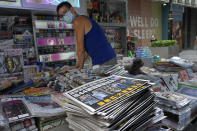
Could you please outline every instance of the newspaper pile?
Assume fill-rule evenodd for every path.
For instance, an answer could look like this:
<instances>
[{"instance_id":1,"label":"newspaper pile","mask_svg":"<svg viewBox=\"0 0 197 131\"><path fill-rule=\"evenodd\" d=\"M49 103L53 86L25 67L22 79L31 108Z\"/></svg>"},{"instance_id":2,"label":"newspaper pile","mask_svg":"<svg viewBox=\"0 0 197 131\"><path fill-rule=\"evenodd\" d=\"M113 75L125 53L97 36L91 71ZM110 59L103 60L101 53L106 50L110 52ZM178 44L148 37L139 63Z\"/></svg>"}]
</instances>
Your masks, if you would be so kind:
<instances>
[{"instance_id":1,"label":"newspaper pile","mask_svg":"<svg viewBox=\"0 0 197 131\"><path fill-rule=\"evenodd\" d=\"M66 110L68 115L67 119L70 128L76 131L80 131L85 130L83 131L94 130L100 131L117 130L121 130L121 131L129 129L134 130L140 130L150 124L154 123L163 118L163 114L155 108L156 103L154 100L154 96L149 89L151 86L147 80L134 79L118 76L110 76L105 78L97 80L93 82L88 83L63 94L65 96L53 96L54 100L60 104Z\"/></svg>"},{"instance_id":2,"label":"newspaper pile","mask_svg":"<svg viewBox=\"0 0 197 131\"><path fill-rule=\"evenodd\" d=\"M167 126L177 130L181 130L189 124L190 120L191 113L191 109L189 105L191 101L192 100L188 97L184 95L177 93L173 92L164 92L160 93L157 93L156 101L157 99L159 102L159 104L157 106L163 110L165 115L168 117L162 121L163 124Z\"/></svg>"},{"instance_id":3,"label":"newspaper pile","mask_svg":"<svg viewBox=\"0 0 197 131\"><path fill-rule=\"evenodd\" d=\"M125 74L128 72L123 68L125 67L119 64L116 65L112 66L102 66L98 68L100 69L94 70L89 69L77 70L78 69L68 71L65 76L65 78L67 82L67 86L73 88L75 88L85 84L102 78L110 75L116 75L120 76Z\"/></svg>"},{"instance_id":4,"label":"newspaper pile","mask_svg":"<svg viewBox=\"0 0 197 131\"><path fill-rule=\"evenodd\" d=\"M104 74L115 75L121 76L127 73L127 71L126 71L124 66L120 64L117 64L107 70L104 71Z\"/></svg>"}]
</instances>

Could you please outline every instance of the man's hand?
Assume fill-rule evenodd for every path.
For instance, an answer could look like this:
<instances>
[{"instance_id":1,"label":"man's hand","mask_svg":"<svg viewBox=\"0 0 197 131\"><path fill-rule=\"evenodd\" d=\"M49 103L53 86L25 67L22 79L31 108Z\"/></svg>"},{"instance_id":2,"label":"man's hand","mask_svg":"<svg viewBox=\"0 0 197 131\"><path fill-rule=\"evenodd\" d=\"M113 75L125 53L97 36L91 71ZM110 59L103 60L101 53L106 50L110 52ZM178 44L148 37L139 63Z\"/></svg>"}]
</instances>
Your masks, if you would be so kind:
<instances>
[{"instance_id":1,"label":"man's hand","mask_svg":"<svg viewBox=\"0 0 197 131\"><path fill-rule=\"evenodd\" d=\"M75 69L77 69L77 67L76 66L68 67L70 66L65 66L60 69L63 71L63 72Z\"/></svg>"}]
</instances>

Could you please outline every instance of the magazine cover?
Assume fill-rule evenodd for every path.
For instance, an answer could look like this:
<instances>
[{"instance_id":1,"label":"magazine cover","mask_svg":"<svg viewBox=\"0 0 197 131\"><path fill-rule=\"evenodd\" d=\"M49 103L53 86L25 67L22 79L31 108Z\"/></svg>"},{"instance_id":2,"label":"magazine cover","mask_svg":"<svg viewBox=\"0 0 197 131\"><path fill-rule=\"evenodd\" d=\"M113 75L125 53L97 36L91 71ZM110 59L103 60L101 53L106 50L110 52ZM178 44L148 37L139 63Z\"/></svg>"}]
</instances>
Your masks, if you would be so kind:
<instances>
[{"instance_id":1,"label":"magazine cover","mask_svg":"<svg viewBox=\"0 0 197 131\"><path fill-rule=\"evenodd\" d=\"M118 76L111 76L109 77L105 78L95 81L89 83L84 85L65 93L64 95L75 102L82 106L86 108L91 112L94 112L100 108L107 105L107 104L111 103L121 97L130 94L128 95L133 95L142 90L148 87L144 86L142 86L148 83L150 81L135 79Z\"/></svg>"},{"instance_id":2,"label":"magazine cover","mask_svg":"<svg viewBox=\"0 0 197 131\"><path fill-rule=\"evenodd\" d=\"M5 59L6 65L8 72L9 73L13 73L22 72L23 66L24 65L23 58L23 54L22 49L8 49L6 50L5 51L5 52L7 55Z\"/></svg>"},{"instance_id":3,"label":"magazine cover","mask_svg":"<svg viewBox=\"0 0 197 131\"><path fill-rule=\"evenodd\" d=\"M32 66L23 66L23 70L24 80L26 82L33 79L36 75L38 72L38 66L34 65L30 65Z\"/></svg>"},{"instance_id":4,"label":"magazine cover","mask_svg":"<svg viewBox=\"0 0 197 131\"><path fill-rule=\"evenodd\" d=\"M192 87L187 85L180 85L180 86L177 92L183 94L197 98L197 86L196 88L194 87Z\"/></svg>"},{"instance_id":5,"label":"magazine cover","mask_svg":"<svg viewBox=\"0 0 197 131\"><path fill-rule=\"evenodd\" d=\"M179 75L182 81L189 80L190 80L189 76L186 70L183 70L179 72Z\"/></svg>"},{"instance_id":6,"label":"magazine cover","mask_svg":"<svg viewBox=\"0 0 197 131\"><path fill-rule=\"evenodd\" d=\"M48 87L40 87L38 88L33 88L27 89L23 92L27 95L38 96L44 95L47 95L55 93L56 92L52 89Z\"/></svg>"},{"instance_id":7,"label":"magazine cover","mask_svg":"<svg viewBox=\"0 0 197 131\"><path fill-rule=\"evenodd\" d=\"M1 100L1 104L2 102L3 109L7 117L9 122L12 122L17 121L22 119L27 118L31 116L29 111L28 109L21 98L4 98L2 99Z\"/></svg>"},{"instance_id":8,"label":"magazine cover","mask_svg":"<svg viewBox=\"0 0 197 131\"><path fill-rule=\"evenodd\" d=\"M186 69L188 75L190 79L194 78L194 74L192 70L193 69Z\"/></svg>"},{"instance_id":9,"label":"magazine cover","mask_svg":"<svg viewBox=\"0 0 197 131\"><path fill-rule=\"evenodd\" d=\"M53 101L50 95L45 95L47 96L24 96L25 101L33 116L42 117L53 116L65 113L64 109L61 108L58 104Z\"/></svg>"},{"instance_id":10,"label":"magazine cover","mask_svg":"<svg viewBox=\"0 0 197 131\"><path fill-rule=\"evenodd\" d=\"M173 92L177 90L178 88L178 77L177 77L174 75L167 75L169 76L162 77L162 79L167 87L168 91L172 91Z\"/></svg>"}]
</instances>

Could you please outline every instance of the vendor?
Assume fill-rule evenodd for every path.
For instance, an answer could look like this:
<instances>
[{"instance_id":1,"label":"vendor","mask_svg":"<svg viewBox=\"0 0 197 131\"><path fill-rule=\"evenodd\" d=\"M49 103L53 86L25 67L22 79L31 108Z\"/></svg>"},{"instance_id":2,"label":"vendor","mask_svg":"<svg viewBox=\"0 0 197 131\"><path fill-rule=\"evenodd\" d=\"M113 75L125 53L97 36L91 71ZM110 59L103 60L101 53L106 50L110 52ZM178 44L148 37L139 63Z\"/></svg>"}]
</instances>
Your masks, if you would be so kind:
<instances>
[{"instance_id":1,"label":"vendor","mask_svg":"<svg viewBox=\"0 0 197 131\"><path fill-rule=\"evenodd\" d=\"M105 63L115 59L116 55L109 42L108 42L103 30L101 28L94 20L86 16L78 15L75 10L69 2L61 2L57 7L57 12L60 17L65 21L68 23L73 24L74 30L76 35L77 45L77 61L76 66L71 69L78 68L82 69L84 65L85 60L89 54L90 58L91 57L93 66L96 66L105 64Z\"/></svg>"}]
</instances>

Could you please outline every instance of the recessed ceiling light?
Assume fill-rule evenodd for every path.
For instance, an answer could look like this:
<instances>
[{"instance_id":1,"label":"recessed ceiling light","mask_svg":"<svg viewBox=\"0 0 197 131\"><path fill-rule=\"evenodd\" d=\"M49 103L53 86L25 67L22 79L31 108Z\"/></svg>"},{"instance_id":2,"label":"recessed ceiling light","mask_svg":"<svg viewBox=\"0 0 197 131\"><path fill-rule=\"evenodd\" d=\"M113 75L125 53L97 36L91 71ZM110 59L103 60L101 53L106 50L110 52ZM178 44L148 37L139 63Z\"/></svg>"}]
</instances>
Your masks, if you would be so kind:
<instances>
[{"instance_id":1,"label":"recessed ceiling light","mask_svg":"<svg viewBox=\"0 0 197 131\"><path fill-rule=\"evenodd\" d=\"M164 3L163 2L163 6L166 6L168 4Z\"/></svg>"}]
</instances>

